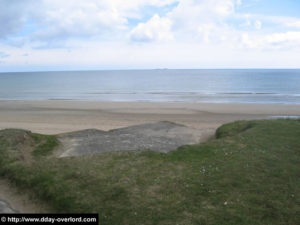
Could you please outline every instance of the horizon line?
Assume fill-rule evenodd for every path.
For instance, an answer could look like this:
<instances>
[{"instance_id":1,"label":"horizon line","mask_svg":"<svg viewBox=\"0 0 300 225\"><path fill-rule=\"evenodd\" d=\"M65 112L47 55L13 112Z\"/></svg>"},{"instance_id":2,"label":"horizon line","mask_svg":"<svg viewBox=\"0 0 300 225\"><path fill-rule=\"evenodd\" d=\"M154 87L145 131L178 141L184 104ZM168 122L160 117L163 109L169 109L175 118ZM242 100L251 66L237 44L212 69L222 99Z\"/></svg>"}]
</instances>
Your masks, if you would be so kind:
<instances>
[{"instance_id":1,"label":"horizon line","mask_svg":"<svg viewBox=\"0 0 300 225\"><path fill-rule=\"evenodd\" d=\"M299 68L284 68L286 67L280 68L263 67L243 68L228 68L224 67L226 68L142 68L137 68L117 69L77 69L79 70L74 69L48 70L34 70L14 71L0 71L0 73L16 73L37 72L78 72L82 71L83 72L102 71L136 71L155 70L300 70L300 66Z\"/></svg>"}]
</instances>

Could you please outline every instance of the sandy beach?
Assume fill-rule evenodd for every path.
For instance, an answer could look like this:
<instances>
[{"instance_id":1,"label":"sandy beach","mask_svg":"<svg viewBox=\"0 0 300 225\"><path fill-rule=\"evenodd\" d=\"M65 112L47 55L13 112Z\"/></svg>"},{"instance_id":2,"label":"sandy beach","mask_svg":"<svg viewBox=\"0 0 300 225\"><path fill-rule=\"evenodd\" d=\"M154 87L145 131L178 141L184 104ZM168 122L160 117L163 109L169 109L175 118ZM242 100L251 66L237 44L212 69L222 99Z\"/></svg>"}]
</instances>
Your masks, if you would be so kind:
<instances>
[{"instance_id":1,"label":"sandy beach","mask_svg":"<svg viewBox=\"0 0 300 225\"><path fill-rule=\"evenodd\" d=\"M21 128L45 134L55 134L84 129L94 128L107 131L107 130L146 123L162 121L170 121L182 124L192 128L212 130L225 123L237 120L260 119L267 119L276 116L300 116L300 105L283 105L261 104L226 104L204 103L164 103L142 102L102 102L45 100L47 101L0 101L0 129L9 128Z\"/></svg>"}]
</instances>

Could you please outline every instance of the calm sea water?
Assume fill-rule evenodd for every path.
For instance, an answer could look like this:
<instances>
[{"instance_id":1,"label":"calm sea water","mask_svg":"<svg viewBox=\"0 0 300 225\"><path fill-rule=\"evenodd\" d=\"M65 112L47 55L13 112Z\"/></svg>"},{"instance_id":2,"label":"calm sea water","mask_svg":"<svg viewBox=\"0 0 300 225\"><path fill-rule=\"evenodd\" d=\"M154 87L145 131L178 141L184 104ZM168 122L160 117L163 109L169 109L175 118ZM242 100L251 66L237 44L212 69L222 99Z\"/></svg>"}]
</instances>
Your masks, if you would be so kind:
<instances>
[{"instance_id":1,"label":"calm sea water","mask_svg":"<svg viewBox=\"0 0 300 225\"><path fill-rule=\"evenodd\" d=\"M99 101L151 101L162 102L166 101L183 102L203 102L226 103L267 103L290 104L300 104L300 70L173 70L135 70L113 71L81 71L59 72L35 72L13 73L0 73L0 99L29 100L60 99L84 100Z\"/></svg>"}]
</instances>

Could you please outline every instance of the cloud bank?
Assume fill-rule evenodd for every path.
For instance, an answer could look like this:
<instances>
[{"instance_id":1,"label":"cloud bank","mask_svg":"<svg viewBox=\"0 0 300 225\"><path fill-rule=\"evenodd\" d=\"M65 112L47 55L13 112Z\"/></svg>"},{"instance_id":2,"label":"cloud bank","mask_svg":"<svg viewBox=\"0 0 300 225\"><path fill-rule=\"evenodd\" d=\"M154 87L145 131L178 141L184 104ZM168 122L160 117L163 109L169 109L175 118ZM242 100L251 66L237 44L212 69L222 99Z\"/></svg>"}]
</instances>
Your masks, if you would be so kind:
<instances>
[{"instance_id":1,"label":"cloud bank","mask_svg":"<svg viewBox=\"0 0 300 225\"><path fill-rule=\"evenodd\" d=\"M78 69L150 68L163 67L177 68L272 67L299 67L298 61L300 49L300 17L280 16L280 8L271 15L263 14L252 10L259 7L260 1L252 0L132 0L125 1L119 0L75 0L71 1L51 0L36 1L32 0L0 0L0 42L1 62L0 71L12 70L67 69L71 68ZM295 7L300 7L299 3L295 3ZM255 5L250 9L249 5Z\"/></svg>"}]
</instances>

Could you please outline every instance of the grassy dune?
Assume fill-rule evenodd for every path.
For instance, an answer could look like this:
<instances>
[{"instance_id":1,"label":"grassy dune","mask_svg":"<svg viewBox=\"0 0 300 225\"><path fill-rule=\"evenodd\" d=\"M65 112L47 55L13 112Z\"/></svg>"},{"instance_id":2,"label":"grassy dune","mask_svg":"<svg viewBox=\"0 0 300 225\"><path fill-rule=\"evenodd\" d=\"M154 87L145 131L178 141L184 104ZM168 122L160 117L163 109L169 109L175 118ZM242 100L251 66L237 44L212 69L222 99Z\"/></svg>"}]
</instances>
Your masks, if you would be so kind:
<instances>
[{"instance_id":1,"label":"grassy dune","mask_svg":"<svg viewBox=\"0 0 300 225\"><path fill-rule=\"evenodd\" d=\"M159 224L163 225L186 224L222 224L226 225L261 224L297 224L299 220L300 203L300 120L273 120L271 121L242 121L224 125L217 130L216 135L217 139L197 145L183 147L167 154L148 152L109 153L96 156L65 158L58 159L52 156L52 150L59 144L54 136L48 136L36 134L20 130L6 130L0 131L0 175L7 178L20 188L27 189L37 198L48 203L55 212L98 212L100 224L116 225L121 224Z\"/></svg>"}]
</instances>

